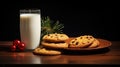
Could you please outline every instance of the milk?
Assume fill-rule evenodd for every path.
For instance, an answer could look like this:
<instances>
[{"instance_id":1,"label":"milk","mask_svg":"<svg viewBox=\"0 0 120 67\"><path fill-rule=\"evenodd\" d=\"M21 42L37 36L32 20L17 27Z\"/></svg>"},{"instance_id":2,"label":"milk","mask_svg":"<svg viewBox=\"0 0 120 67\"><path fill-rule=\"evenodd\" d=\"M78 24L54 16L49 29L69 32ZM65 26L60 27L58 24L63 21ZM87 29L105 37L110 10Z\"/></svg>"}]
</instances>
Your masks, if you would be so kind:
<instances>
[{"instance_id":1,"label":"milk","mask_svg":"<svg viewBox=\"0 0 120 67\"><path fill-rule=\"evenodd\" d=\"M40 42L41 28L41 19L40 14L35 13L37 14L32 13L34 14L30 13L26 13L24 14L20 14L20 31L21 41L25 43L26 47L26 49L34 49L39 46Z\"/></svg>"}]
</instances>

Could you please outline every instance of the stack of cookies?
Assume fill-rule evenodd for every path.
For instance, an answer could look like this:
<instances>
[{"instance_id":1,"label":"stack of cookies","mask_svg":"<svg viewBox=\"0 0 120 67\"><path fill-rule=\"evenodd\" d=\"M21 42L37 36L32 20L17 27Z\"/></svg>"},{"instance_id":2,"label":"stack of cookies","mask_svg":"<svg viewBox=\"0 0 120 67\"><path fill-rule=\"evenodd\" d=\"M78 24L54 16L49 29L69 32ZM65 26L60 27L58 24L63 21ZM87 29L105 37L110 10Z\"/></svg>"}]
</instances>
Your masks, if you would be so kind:
<instances>
[{"instance_id":1,"label":"stack of cookies","mask_svg":"<svg viewBox=\"0 0 120 67\"><path fill-rule=\"evenodd\" d=\"M42 48L36 48L34 51L34 53L38 54L51 55L57 55L61 54L61 52L57 50L53 50L55 49L59 49L68 48L68 43L66 43L66 40L70 38L65 34L61 34L55 33L53 34L48 34L44 36L43 36L41 44Z\"/></svg>"},{"instance_id":2,"label":"stack of cookies","mask_svg":"<svg viewBox=\"0 0 120 67\"><path fill-rule=\"evenodd\" d=\"M71 40L69 44L69 48L77 47L80 48L95 48L99 46L99 41L97 39L90 35L82 35L84 36L77 37Z\"/></svg>"},{"instance_id":3,"label":"stack of cookies","mask_svg":"<svg viewBox=\"0 0 120 67\"><path fill-rule=\"evenodd\" d=\"M51 34L45 35L43 38L43 42L42 40L41 45L45 46L45 47L58 49L61 48L68 48L68 45L65 41L70 38L65 34L60 34L54 33L56 34Z\"/></svg>"}]
</instances>

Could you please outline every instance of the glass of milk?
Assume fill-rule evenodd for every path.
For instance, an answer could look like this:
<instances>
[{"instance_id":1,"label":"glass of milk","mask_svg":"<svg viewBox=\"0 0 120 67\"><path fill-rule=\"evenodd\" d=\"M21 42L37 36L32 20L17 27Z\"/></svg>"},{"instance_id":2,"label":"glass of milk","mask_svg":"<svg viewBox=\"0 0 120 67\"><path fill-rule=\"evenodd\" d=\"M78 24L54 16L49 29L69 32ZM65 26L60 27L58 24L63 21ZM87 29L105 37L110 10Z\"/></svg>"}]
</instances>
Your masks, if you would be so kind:
<instances>
[{"instance_id":1,"label":"glass of milk","mask_svg":"<svg viewBox=\"0 0 120 67\"><path fill-rule=\"evenodd\" d=\"M24 9L20 10L20 35L21 41L25 43L26 47L26 49L31 50L32 50L38 47L40 43L41 28L41 18L40 9Z\"/></svg>"}]
</instances>

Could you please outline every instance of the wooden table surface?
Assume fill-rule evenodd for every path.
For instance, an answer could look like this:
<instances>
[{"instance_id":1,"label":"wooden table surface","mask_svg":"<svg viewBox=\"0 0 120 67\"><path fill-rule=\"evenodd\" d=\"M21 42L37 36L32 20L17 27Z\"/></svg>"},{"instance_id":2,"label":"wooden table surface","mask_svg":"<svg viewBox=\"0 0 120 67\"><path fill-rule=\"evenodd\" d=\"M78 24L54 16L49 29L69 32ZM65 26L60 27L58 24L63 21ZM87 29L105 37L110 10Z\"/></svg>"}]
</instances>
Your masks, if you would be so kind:
<instances>
[{"instance_id":1,"label":"wooden table surface","mask_svg":"<svg viewBox=\"0 0 120 67\"><path fill-rule=\"evenodd\" d=\"M6 46L11 45L12 45L12 41L0 41L0 64L120 64L120 41L112 41L111 40L112 44L109 48L106 48L91 52L90 51L83 53L85 52L80 53L76 51L70 52L74 54L70 54L69 51L65 51L66 53L61 54L63 55L51 56L47 56L35 55L31 52L33 51L16 52L10 52L8 49L7 51L8 47Z\"/></svg>"}]
</instances>

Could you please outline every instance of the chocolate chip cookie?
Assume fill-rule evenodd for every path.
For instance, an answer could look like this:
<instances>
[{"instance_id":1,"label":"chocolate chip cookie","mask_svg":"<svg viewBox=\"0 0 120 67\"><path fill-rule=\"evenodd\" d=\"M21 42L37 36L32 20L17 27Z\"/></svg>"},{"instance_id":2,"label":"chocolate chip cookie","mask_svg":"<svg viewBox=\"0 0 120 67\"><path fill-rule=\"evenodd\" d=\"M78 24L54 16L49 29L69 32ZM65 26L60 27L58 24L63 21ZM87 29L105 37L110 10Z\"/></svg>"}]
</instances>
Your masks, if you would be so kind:
<instances>
[{"instance_id":1,"label":"chocolate chip cookie","mask_svg":"<svg viewBox=\"0 0 120 67\"><path fill-rule=\"evenodd\" d=\"M70 41L69 46L70 47L78 47L83 48L87 47L91 45L95 39L93 36L89 35L82 35L84 36L77 37L74 39Z\"/></svg>"},{"instance_id":2,"label":"chocolate chip cookie","mask_svg":"<svg viewBox=\"0 0 120 67\"><path fill-rule=\"evenodd\" d=\"M50 50L49 48L49 50L45 48L41 48L40 47L36 48L33 52L34 54L43 55L60 55L62 53L60 51L54 50Z\"/></svg>"},{"instance_id":3,"label":"chocolate chip cookie","mask_svg":"<svg viewBox=\"0 0 120 67\"><path fill-rule=\"evenodd\" d=\"M68 39L69 37L65 34L54 33L52 34L48 34L44 36L43 36L42 40L52 42L62 42Z\"/></svg>"}]
</instances>

